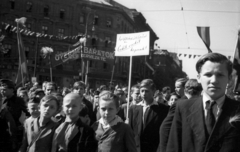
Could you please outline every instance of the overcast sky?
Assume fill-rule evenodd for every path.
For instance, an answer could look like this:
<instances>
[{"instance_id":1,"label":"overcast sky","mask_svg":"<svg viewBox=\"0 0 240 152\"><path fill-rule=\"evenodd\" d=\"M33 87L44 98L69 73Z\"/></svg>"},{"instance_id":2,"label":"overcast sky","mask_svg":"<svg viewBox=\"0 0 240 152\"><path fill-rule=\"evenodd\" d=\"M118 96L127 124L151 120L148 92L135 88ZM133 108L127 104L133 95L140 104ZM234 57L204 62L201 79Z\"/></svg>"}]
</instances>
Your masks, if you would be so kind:
<instances>
[{"instance_id":1,"label":"overcast sky","mask_svg":"<svg viewBox=\"0 0 240 152\"><path fill-rule=\"evenodd\" d=\"M210 47L213 52L218 52L223 54L227 56L232 56L234 52L236 44L237 37L237 33L240 23L240 0L115 0L118 2L130 8L135 8L144 15L148 23L152 28L160 39L157 42L161 49L166 49L171 52L175 52L179 54L197 55L201 55L207 53L207 50L204 44L198 35L196 27L199 26L210 26L210 37L211 43ZM188 74L190 78L196 78L197 73L195 71L195 64L198 58L199 57L193 58L188 56L184 57L183 55L179 58L183 60L183 70Z\"/></svg>"}]
</instances>

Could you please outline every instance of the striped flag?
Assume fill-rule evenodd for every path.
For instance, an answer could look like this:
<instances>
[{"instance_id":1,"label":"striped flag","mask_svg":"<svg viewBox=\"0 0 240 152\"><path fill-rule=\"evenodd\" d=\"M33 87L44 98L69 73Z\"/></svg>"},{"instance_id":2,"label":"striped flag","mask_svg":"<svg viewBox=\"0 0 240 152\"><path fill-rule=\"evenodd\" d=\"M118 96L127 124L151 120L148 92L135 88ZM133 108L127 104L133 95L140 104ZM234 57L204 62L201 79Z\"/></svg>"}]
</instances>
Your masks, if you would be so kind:
<instances>
[{"instance_id":1,"label":"striped flag","mask_svg":"<svg viewBox=\"0 0 240 152\"><path fill-rule=\"evenodd\" d=\"M210 27L197 27L197 30L200 37L203 41L208 50L208 53L211 53L212 51L210 48L210 32L209 31Z\"/></svg>"},{"instance_id":2,"label":"striped flag","mask_svg":"<svg viewBox=\"0 0 240 152\"><path fill-rule=\"evenodd\" d=\"M24 18L19 18L21 19L16 19L17 25L17 40L18 44L19 58L19 65L17 77L15 82L16 84L16 86L20 86L20 85L24 86L25 83L29 81L27 66L27 62L25 54L24 46L22 41L21 34L19 30L19 23L21 23Z\"/></svg>"},{"instance_id":3,"label":"striped flag","mask_svg":"<svg viewBox=\"0 0 240 152\"><path fill-rule=\"evenodd\" d=\"M236 76L234 84L234 90L232 91L236 92L240 92L240 29L238 32L238 38L236 47L233 60L233 67L236 73Z\"/></svg>"}]
</instances>

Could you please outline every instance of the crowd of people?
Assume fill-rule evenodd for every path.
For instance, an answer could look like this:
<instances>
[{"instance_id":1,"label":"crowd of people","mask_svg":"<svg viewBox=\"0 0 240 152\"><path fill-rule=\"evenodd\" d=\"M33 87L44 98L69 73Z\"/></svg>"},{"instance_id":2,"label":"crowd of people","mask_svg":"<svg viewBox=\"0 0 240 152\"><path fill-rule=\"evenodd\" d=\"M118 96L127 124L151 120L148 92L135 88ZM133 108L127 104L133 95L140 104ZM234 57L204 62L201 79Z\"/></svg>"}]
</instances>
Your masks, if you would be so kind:
<instances>
[{"instance_id":1,"label":"crowd of people","mask_svg":"<svg viewBox=\"0 0 240 152\"><path fill-rule=\"evenodd\" d=\"M175 82L175 89L173 90L168 86L164 87L160 90L155 90L157 88L152 79L144 79L139 83L132 86L129 95L126 87L109 87L103 84L99 88L91 89L87 88L83 81L79 81L75 82L72 88L63 88L61 91L54 82L35 83L32 87L28 86L16 88L14 83L10 80L4 79L0 79L0 152L49 152L140 152L236 152L240 150L240 107L239 96L234 100L225 95L225 90L228 83L231 78L232 66L231 62L223 55L216 53L208 53L200 58L196 65L196 69L198 73L198 79L179 78Z\"/></svg>"}]
</instances>

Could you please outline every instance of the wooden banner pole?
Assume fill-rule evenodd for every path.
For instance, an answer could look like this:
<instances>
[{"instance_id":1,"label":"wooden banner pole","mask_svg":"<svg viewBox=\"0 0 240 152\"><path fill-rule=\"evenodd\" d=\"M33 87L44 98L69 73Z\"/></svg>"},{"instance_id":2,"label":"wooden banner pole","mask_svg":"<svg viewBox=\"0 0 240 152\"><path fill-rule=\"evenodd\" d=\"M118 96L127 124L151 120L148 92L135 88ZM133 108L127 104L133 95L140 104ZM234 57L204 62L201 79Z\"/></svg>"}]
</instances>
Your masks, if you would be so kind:
<instances>
[{"instance_id":1,"label":"wooden banner pole","mask_svg":"<svg viewBox=\"0 0 240 152\"><path fill-rule=\"evenodd\" d=\"M128 90L128 94L127 109L127 113L126 117L127 123L129 118L128 117L129 113L130 99L130 94L131 84L132 70L132 56L130 56L130 60L129 71L129 79Z\"/></svg>"}]
</instances>

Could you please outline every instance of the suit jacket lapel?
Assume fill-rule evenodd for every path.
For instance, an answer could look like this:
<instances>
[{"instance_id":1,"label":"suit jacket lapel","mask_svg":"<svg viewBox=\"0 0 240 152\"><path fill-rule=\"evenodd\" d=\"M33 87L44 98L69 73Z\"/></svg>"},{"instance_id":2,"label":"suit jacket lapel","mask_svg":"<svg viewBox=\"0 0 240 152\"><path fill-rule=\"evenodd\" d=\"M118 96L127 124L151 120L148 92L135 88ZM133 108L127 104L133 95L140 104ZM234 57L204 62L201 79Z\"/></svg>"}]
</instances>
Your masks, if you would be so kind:
<instances>
[{"instance_id":1,"label":"suit jacket lapel","mask_svg":"<svg viewBox=\"0 0 240 152\"><path fill-rule=\"evenodd\" d=\"M190 122L191 128L192 128L195 135L197 138L199 144L200 142L200 145L205 146L206 142L206 135L205 122L203 106L202 97L198 97L195 101L188 101L190 102L194 102L190 108L189 109L189 114L187 118L187 121Z\"/></svg>"},{"instance_id":2,"label":"suit jacket lapel","mask_svg":"<svg viewBox=\"0 0 240 152\"><path fill-rule=\"evenodd\" d=\"M157 107L157 105L152 105L149 107L149 111L145 122L146 122L144 125L143 131L145 128L151 121L152 120L157 116L157 113L155 111Z\"/></svg>"},{"instance_id":3,"label":"suit jacket lapel","mask_svg":"<svg viewBox=\"0 0 240 152\"><path fill-rule=\"evenodd\" d=\"M230 116L231 118L232 113L234 113L234 109L233 111L234 106L232 104L231 106L231 101L229 101L230 99L226 97L226 98L222 107L222 112L220 114L218 119L215 124L212 132L208 140L206 147L206 151L213 146L214 143L218 140L232 127L229 122ZM239 107L234 107L237 108Z\"/></svg>"},{"instance_id":4,"label":"suit jacket lapel","mask_svg":"<svg viewBox=\"0 0 240 152\"><path fill-rule=\"evenodd\" d=\"M138 135L140 135L142 131L143 125L143 107L141 106L136 106L136 116L138 131Z\"/></svg>"}]
</instances>

